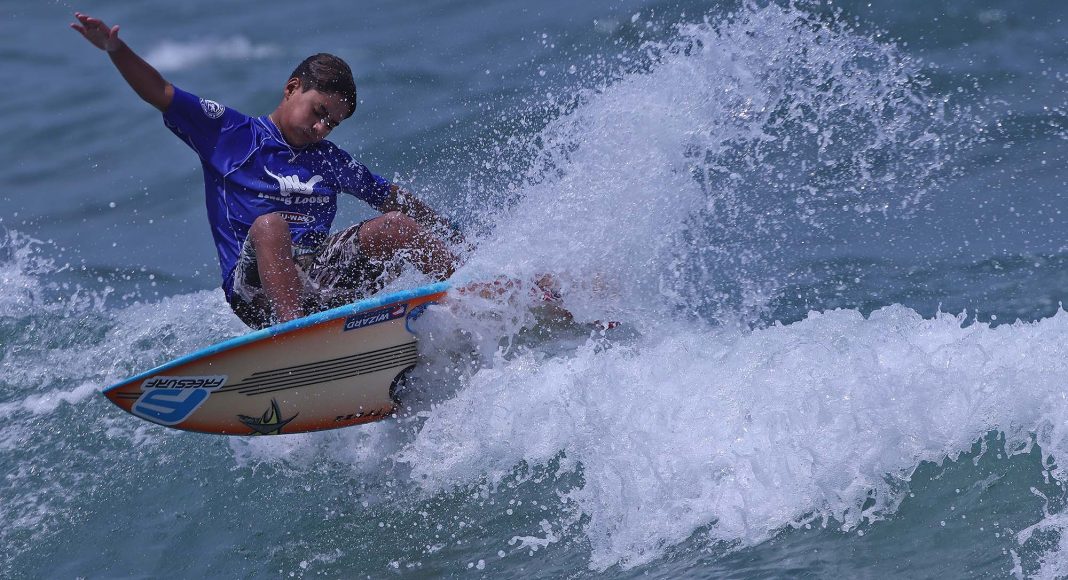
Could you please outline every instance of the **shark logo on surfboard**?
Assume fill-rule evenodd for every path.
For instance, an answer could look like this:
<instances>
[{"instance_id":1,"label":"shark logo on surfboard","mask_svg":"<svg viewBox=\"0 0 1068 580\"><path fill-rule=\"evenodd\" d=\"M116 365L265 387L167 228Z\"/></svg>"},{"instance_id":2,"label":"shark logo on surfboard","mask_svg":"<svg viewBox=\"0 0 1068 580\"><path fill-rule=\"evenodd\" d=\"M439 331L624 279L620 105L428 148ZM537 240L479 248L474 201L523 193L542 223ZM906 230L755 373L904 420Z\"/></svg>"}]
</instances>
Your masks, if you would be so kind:
<instances>
[{"instance_id":1,"label":"shark logo on surfboard","mask_svg":"<svg viewBox=\"0 0 1068 580\"><path fill-rule=\"evenodd\" d=\"M254 417L243 415L238 415L241 422L252 430L252 435L275 435L282 434L282 428L296 417L299 413L292 416L286 419L282 419L282 415L278 401L272 398L270 407L265 411L261 417Z\"/></svg>"}]
</instances>

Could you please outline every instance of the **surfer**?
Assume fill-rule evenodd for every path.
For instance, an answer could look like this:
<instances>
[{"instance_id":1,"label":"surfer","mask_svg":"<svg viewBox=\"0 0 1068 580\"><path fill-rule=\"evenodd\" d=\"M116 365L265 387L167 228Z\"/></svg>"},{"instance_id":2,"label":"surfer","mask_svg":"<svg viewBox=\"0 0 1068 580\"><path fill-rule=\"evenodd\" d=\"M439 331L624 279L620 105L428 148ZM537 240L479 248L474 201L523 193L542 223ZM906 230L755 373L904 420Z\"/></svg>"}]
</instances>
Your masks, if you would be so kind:
<instances>
[{"instance_id":1,"label":"surfer","mask_svg":"<svg viewBox=\"0 0 1068 580\"><path fill-rule=\"evenodd\" d=\"M218 253L225 296L233 311L250 327L259 328L345 304L380 290L388 280L387 264L400 255L427 274L443 280L453 275L459 258L449 245L463 244L463 238L447 221L408 191L375 174L325 137L354 112L358 96L350 68L341 58L321 52L299 63L284 85L280 103L271 114L252 118L214 101L199 97L174 86L119 38L119 26L110 27L98 19L78 12L71 27L110 57L111 61L138 96L162 112L165 126L196 152L202 162L208 218ZM383 214L333 234L329 233L337 208L337 193L351 193Z\"/></svg>"}]
</instances>

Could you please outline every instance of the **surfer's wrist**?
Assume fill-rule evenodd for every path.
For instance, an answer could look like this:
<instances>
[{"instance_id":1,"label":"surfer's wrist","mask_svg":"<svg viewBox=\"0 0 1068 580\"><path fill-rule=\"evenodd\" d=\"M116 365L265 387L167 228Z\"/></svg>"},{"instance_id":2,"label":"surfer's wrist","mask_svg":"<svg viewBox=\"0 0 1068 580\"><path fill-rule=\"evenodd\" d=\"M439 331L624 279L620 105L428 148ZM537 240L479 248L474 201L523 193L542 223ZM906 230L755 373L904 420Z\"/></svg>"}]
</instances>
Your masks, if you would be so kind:
<instances>
[{"instance_id":1,"label":"surfer's wrist","mask_svg":"<svg viewBox=\"0 0 1068 580\"><path fill-rule=\"evenodd\" d=\"M128 49L128 45L121 39L116 38L113 42L105 42L103 49L106 52L110 55L113 55L125 49Z\"/></svg>"}]
</instances>

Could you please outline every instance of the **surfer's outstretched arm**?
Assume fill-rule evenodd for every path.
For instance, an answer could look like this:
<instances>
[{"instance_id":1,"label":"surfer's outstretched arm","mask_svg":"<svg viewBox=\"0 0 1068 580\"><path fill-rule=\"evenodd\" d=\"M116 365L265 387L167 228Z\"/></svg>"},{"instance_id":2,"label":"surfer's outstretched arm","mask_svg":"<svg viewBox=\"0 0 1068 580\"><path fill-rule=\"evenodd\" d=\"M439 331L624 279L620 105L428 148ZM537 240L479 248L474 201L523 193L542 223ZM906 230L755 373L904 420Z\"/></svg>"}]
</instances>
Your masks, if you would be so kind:
<instances>
[{"instance_id":1,"label":"surfer's outstretched arm","mask_svg":"<svg viewBox=\"0 0 1068 580\"><path fill-rule=\"evenodd\" d=\"M107 52L113 63L127 82L141 98L161 111L166 111L173 99L174 88L158 71L139 56L118 36L119 26L108 27L102 20L76 12L75 17L78 22L70 25L72 29L76 30L92 44L98 48Z\"/></svg>"}]
</instances>

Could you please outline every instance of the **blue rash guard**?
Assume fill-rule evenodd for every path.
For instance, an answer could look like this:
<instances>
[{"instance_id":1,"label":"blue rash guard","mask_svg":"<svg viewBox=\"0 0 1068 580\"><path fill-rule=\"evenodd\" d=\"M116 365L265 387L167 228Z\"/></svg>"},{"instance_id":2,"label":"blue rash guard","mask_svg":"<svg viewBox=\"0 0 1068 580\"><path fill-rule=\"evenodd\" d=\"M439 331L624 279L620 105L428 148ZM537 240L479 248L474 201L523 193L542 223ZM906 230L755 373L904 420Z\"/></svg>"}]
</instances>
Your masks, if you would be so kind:
<instances>
[{"instance_id":1,"label":"blue rash guard","mask_svg":"<svg viewBox=\"0 0 1068 580\"><path fill-rule=\"evenodd\" d=\"M290 228L295 255L315 252L327 237L337 209L337 194L345 191L378 208L388 195L390 182L374 174L333 143L325 140L301 149L291 148L268 116L253 118L209 100L203 99L175 87L173 101L163 115L165 125L199 155L203 168L207 211L221 266L222 286L228 300L232 296L234 271L241 248L255 219L264 214L280 212Z\"/></svg>"}]
</instances>

